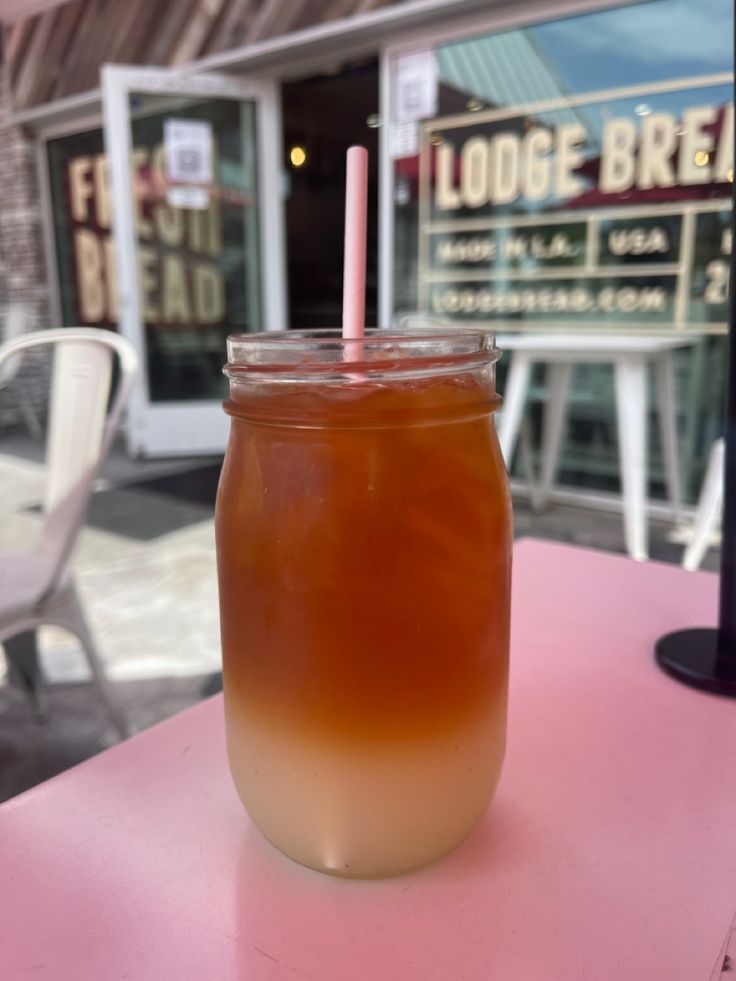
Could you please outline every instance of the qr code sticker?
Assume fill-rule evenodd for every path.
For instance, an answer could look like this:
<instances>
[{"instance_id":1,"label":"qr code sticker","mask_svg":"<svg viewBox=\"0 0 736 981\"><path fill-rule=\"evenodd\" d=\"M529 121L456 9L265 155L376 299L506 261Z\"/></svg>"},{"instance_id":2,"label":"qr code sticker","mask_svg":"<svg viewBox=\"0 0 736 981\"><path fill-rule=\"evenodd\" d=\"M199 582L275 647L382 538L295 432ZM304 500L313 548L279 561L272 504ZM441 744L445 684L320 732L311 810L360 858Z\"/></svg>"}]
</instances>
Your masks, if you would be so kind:
<instances>
[{"instance_id":1,"label":"qr code sticker","mask_svg":"<svg viewBox=\"0 0 736 981\"><path fill-rule=\"evenodd\" d=\"M164 136L166 171L167 179L172 182L209 183L212 179L213 137L212 127L209 123L199 120L185 120L170 118L164 122Z\"/></svg>"},{"instance_id":2,"label":"qr code sticker","mask_svg":"<svg viewBox=\"0 0 736 981\"><path fill-rule=\"evenodd\" d=\"M176 164L180 173L188 175L198 175L203 170L203 155L199 148L192 148L180 147L177 152L178 158Z\"/></svg>"}]
</instances>

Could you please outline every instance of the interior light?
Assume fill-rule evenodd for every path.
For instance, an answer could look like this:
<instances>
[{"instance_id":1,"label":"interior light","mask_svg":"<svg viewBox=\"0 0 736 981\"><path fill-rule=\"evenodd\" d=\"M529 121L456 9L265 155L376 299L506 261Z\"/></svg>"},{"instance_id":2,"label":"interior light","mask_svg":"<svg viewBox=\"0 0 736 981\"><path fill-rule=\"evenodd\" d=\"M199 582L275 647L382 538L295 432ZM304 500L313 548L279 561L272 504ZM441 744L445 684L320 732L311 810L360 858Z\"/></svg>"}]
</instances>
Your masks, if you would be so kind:
<instances>
[{"instance_id":1,"label":"interior light","mask_svg":"<svg viewBox=\"0 0 736 981\"><path fill-rule=\"evenodd\" d=\"M437 133L433 133L430 137L430 143L435 146L439 146L444 143L444 139L441 135Z\"/></svg>"},{"instance_id":2,"label":"interior light","mask_svg":"<svg viewBox=\"0 0 736 981\"><path fill-rule=\"evenodd\" d=\"M699 167L704 167L708 164L710 159L710 155L707 151L703 150L697 150L694 155L694 163Z\"/></svg>"},{"instance_id":3,"label":"interior light","mask_svg":"<svg viewBox=\"0 0 736 981\"><path fill-rule=\"evenodd\" d=\"M291 148L289 156L293 167L297 168L301 167L306 163L307 157L305 149L301 145L296 145Z\"/></svg>"},{"instance_id":4,"label":"interior light","mask_svg":"<svg viewBox=\"0 0 736 981\"><path fill-rule=\"evenodd\" d=\"M484 106L483 102L476 98L470 98L466 103L466 109L471 112L476 112L481 110Z\"/></svg>"},{"instance_id":5,"label":"interior light","mask_svg":"<svg viewBox=\"0 0 736 981\"><path fill-rule=\"evenodd\" d=\"M652 109L650 105L646 103L640 103L635 107L634 112L641 117L649 115L652 113Z\"/></svg>"},{"instance_id":6,"label":"interior light","mask_svg":"<svg viewBox=\"0 0 736 981\"><path fill-rule=\"evenodd\" d=\"M379 128L381 124L381 120L378 114L373 113L368 116L366 120L366 125L370 128L374 129Z\"/></svg>"}]
</instances>

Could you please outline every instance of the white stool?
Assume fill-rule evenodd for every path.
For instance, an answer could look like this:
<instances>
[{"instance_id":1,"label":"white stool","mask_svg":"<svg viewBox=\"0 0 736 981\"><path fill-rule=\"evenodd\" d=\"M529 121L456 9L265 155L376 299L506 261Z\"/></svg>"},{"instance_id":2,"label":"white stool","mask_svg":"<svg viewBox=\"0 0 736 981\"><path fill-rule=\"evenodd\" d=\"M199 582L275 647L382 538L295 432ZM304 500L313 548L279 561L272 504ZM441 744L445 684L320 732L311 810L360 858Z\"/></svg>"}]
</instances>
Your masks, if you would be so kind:
<instances>
[{"instance_id":1,"label":"white stool","mask_svg":"<svg viewBox=\"0 0 736 981\"><path fill-rule=\"evenodd\" d=\"M541 475L534 504L541 507L548 498L557 469L565 419L568 395L573 366L579 363L610 363L614 370L620 463L623 489L625 535L627 551L632 558L642 561L648 558L648 540L646 520L647 465L647 369L649 364L655 365L660 429L667 487L675 520L679 520L682 502L677 442L673 350L694 344L694 338L611 335L506 334L497 336L498 347L513 353L505 388L503 412L499 420L498 433L503 455L510 468L522 420L532 367L536 362L548 365L549 386L543 421Z\"/></svg>"}]
</instances>

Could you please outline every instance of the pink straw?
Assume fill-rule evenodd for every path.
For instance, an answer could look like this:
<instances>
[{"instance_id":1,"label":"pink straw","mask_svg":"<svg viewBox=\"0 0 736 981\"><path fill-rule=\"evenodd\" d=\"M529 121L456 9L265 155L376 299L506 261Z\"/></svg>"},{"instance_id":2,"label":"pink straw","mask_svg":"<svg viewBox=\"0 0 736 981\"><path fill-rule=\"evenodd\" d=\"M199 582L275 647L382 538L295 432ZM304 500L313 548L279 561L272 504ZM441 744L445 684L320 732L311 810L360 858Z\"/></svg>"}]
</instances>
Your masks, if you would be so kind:
<instances>
[{"instance_id":1,"label":"pink straw","mask_svg":"<svg viewBox=\"0 0 736 981\"><path fill-rule=\"evenodd\" d=\"M347 152L343 303L342 335L344 339L364 338L365 314L366 247L368 152L364 147L352 146ZM361 360L363 352L361 343L346 345L346 360Z\"/></svg>"}]
</instances>

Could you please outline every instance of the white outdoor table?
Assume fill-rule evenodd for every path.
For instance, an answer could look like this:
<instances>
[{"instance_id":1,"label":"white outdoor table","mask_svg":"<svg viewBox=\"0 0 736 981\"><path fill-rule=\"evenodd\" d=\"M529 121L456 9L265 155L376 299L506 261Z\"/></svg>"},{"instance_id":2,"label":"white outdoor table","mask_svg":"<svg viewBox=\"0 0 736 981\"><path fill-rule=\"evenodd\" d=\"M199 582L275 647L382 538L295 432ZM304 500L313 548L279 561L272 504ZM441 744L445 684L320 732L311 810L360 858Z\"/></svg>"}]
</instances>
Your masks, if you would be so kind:
<instances>
[{"instance_id":1,"label":"white outdoor table","mask_svg":"<svg viewBox=\"0 0 736 981\"><path fill-rule=\"evenodd\" d=\"M648 558L648 540L646 518L647 476L647 370L650 363L655 368L659 421L667 487L675 519L679 518L682 502L677 440L673 352L696 342L693 337L560 334L526 334L498 334L497 343L500 348L513 354L504 393L504 407L498 422L499 439L504 457L510 467L519 432L533 364L542 363L548 366L548 394L543 423L541 478L536 493L536 502L542 505L548 498L557 468L573 366L582 363L610 364L614 371L619 449L623 494L626 547L631 557L640 561Z\"/></svg>"}]
</instances>

